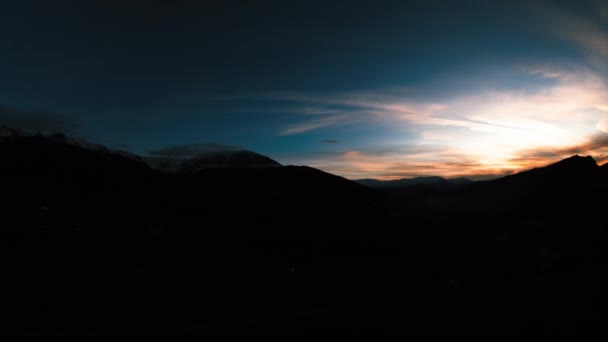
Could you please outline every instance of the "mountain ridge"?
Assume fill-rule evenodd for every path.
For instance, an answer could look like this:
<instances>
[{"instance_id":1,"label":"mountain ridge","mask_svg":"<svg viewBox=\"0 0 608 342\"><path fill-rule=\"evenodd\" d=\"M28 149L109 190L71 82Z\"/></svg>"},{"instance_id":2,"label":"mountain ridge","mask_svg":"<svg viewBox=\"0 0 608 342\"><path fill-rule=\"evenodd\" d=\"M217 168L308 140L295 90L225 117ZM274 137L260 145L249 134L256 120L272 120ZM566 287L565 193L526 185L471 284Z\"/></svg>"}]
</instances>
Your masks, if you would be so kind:
<instances>
[{"instance_id":1,"label":"mountain ridge","mask_svg":"<svg viewBox=\"0 0 608 342\"><path fill-rule=\"evenodd\" d=\"M603 176L600 168L591 156L583 156L575 155L542 167L538 167L515 174L492 180L476 182L453 190L447 193L433 197L430 201L436 206L448 211L459 210L469 211L474 210L506 211L511 210L554 210L560 208L577 208L581 209L586 206L595 206L593 199L603 191L608 180L607 174Z\"/></svg>"},{"instance_id":2,"label":"mountain ridge","mask_svg":"<svg viewBox=\"0 0 608 342\"><path fill-rule=\"evenodd\" d=\"M438 186L451 186L464 185L474 182L466 178L462 177L452 179L448 179L438 176L425 176L423 177L406 178L395 180L386 180L386 181L374 179L359 179L354 181L360 184L373 188L406 188L414 186L427 186L431 185Z\"/></svg>"},{"instance_id":3,"label":"mountain ridge","mask_svg":"<svg viewBox=\"0 0 608 342\"><path fill-rule=\"evenodd\" d=\"M111 221L122 217L129 228L124 234L143 229L147 226L162 225L183 227L180 231L194 233L190 228L192 215L205 217L205 220L223 227L238 226L248 219L253 222L265 221L276 225L292 216L306 222L315 219L322 211L329 221L351 221L346 212L354 208L365 209L374 194L370 189L341 177L306 166L283 166L267 157L251 152L237 152L229 154L235 159L224 159L225 155L212 155L210 168L207 159L191 168L175 173L162 172L141 161L104 149L94 150L75 144L67 144L64 137L43 135L19 136L4 136L0 142L1 178L6 185L0 207L9 209L4 221L11 222L8 226L26 226L37 231L43 226L66 230L78 227L78 222L86 222L91 231L120 234L120 227L112 228ZM214 164L218 160L227 164ZM88 217L98 217L92 222Z\"/></svg>"}]
</instances>

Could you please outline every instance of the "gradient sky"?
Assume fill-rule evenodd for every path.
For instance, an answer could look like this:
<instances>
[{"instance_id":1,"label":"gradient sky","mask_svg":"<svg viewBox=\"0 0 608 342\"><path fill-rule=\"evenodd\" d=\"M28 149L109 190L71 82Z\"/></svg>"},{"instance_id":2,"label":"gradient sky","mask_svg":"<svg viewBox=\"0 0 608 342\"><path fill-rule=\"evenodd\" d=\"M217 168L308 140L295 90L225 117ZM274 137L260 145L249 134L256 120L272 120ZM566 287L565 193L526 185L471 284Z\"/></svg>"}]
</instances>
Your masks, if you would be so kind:
<instances>
[{"instance_id":1,"label":"gradient sky","mask_svg":"<svg viewBox=\"0 0 608 342\"><path fill-rule=\"evenodd\" d=\"M139 154L191 155L200 151L235 146L265 154L285 164L309 165L350 178L376 178L389 179L429 175L483 177L507 174L552 162L576 153L593 156L601 163L608 159L608 4L604 1L339 1L236 1L152 0L34 1L20 0L0 4L0 123L29 130L60 131Z\"/></svg>"}]
</instances>

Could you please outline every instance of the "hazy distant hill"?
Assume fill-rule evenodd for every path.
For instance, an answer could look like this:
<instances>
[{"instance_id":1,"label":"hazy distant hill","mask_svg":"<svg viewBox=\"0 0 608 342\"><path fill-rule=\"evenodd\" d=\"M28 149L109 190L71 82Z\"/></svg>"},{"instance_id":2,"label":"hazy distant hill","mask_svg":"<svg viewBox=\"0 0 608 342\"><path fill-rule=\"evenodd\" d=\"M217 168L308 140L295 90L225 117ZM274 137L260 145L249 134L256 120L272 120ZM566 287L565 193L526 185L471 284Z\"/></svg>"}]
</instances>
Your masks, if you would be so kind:
<instances>
[{"instance_id":1,"label":"hazy distant hill","mask_svg":"<svg viewBox=\"0 0 608 342\"><path fill-rule=\"evenodd\" d=\"M420 213L420 209L425 209L428 198L437 194L445 193L471 183L473 182L465 178L447 179L436 176L422 177L385 181L370 179L357 180L356 182L377 191L383 195L383 202L382 207L394 213L399 213L399 215L413 213Z\"/></svg>"},{"instance_id":2,"label":"hazy distant hill","mask_svg":"<svg viewBox=\"0 0 608 342\"><path fill-rule=\"evenodd\" d=\"M144 159L150 167L166 172L173 173L191 173L210 168L256 168L277 167L282 165L268 157L251 151L243 150L220 150L216 151L202 153L194 157L146 156Z\"/></svg>"},{"instance_id":3,"label":"hazy distant hill","mask_svg":"<svg viewBox=\"0 0 608 342\"><path fill-rule=\"evenodd\" d=\"M197 172L204 169L215 168L261 168L280 167L282 165L268 157L256 153L251 151L241 150L236 151L220 151L205 153L185 161L179 168L179 172L186 173L190 173Z\"/></svg>"},{"instance_id":4,"label":"hazy distant hill","mask_svg":"<svg viewBox=\"0 0 608 342\"><path fill-rule=\"evenodd\" d=\"M424 186L436 188L442 188L446 189L458 185L465 185L474 182L466 178L447 179L436 176L432 176L428 177L420 177L405 179L383 181L374 179L366 179L354 180L358 183L373 188L385 189L388 188L406 188L414 186Z\"/></svg>"}]
</instances>

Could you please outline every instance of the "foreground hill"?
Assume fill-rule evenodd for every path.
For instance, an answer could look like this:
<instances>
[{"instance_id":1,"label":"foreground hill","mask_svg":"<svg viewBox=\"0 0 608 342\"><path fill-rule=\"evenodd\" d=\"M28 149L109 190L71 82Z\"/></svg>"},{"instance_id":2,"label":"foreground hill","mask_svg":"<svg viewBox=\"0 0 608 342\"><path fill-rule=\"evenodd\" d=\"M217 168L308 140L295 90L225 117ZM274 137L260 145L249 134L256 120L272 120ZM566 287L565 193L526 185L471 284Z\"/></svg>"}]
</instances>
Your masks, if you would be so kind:
<instances>
[{"instance_id":1,"label":"foreground hill","mask_svg":"<svg viewBox=\"0 0 608 342\"><path fill-rule=\"evenodd\" d=\"M15 135L4 137L0 144L0 177L3 184L3 208L7 209L5 229L15 231L44 229L48 231L93 231L97 233L130 234L152 230L201 232L207 230L219 234L227 227L264 222L269 225L297 218L297 222L318 220L351 221L345 212L357 207L364 209L373 197L371 191L351 181L308 167L283 166L268 158L246 151L208 154L186 161L177 173L164 173L148 167L143 161L109 150L90 149L70 143L54 135Z\"/></svg>"},{"instance_id":2,"label":"foreground hill","mask_svg":"<svg viewBox=\"0 0 608 342\"><path fill-rule=\"evenodd\" d=\"M605 174L592 157L584 157L576 155L545 167L538 168L490 181L477 182L431 199L434 205L448 211L507 212L516 210L520 213L525 212L549 212L559 210L582 210L600 207L603 203L600 199L604 198L603 194L608 189L606 185L608 180Z\"/></svg>"},{"instance_id":3,"label":"foreground hill","mask_svg":"<svg viewBox=\"0 0 608 342\"><path fill-rule=\"evenodd\" d=\"M150 184L155 183L161 175L148 167L142 162L106 149L93 150L70 142L61 136L37 134L28 136L20 135L5 137L0 142L0 182L2 182L3 193L1 206L5 212L3 216L5 223L2 230L17 232L37 230L70 229L89 228L106 225L108 230L113 230L117 224L107 225L111 221L116 222L118 218L128 226L147 217L147 211L155 205L149 195L151 191Z\"/></svg>"}]
</instances>

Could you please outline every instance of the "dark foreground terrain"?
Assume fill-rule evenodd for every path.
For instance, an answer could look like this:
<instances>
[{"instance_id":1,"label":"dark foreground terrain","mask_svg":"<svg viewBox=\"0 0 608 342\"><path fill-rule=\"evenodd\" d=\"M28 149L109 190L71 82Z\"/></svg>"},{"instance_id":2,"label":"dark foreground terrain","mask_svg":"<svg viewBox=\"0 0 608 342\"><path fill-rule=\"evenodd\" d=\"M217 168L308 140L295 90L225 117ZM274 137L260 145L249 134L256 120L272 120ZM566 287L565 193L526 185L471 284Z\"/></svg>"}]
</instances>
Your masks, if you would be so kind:
<instances>
[{"instance_id":1,"label":"dark foreground terrain","mask_svg":"<svg viewBox=\"0 0 608 342\"><path fill-rule=\"evenodd\" d=\"M607 213L608 166L599 167L592 158L575 156L548 166L495 180L442 188L407 190L374 189L307 167L281 166L263 158L264 165L231 163L206 167L209 158L198 158L169 173L151 168L140 159L102 149L83 148L61 136L23 136L16 134L0 137L1 236L0 267L2 274L1 331L2 335L67 336L158 336L173 340L184 336L223 340L279 337L284 340L342 337L363 340L449 340L478 337L487 340L521 340L542 337L560 337L578 341L607 337L608 224Z\"/></svg>"}]
</instances>

